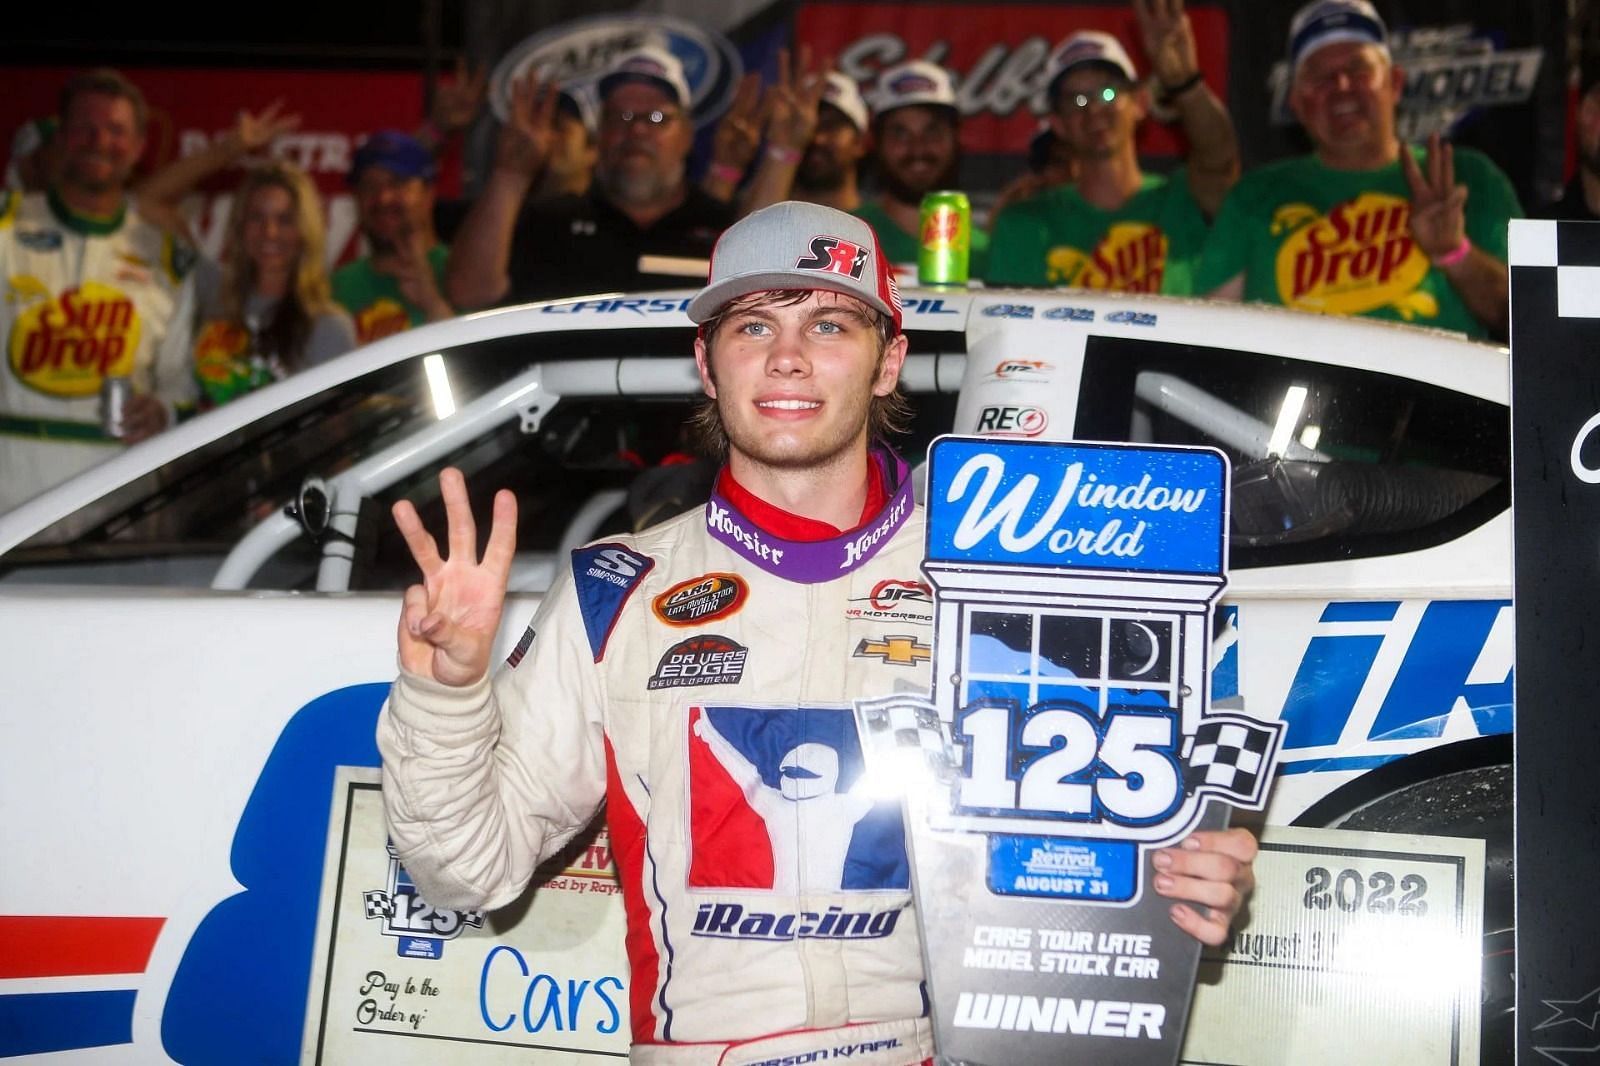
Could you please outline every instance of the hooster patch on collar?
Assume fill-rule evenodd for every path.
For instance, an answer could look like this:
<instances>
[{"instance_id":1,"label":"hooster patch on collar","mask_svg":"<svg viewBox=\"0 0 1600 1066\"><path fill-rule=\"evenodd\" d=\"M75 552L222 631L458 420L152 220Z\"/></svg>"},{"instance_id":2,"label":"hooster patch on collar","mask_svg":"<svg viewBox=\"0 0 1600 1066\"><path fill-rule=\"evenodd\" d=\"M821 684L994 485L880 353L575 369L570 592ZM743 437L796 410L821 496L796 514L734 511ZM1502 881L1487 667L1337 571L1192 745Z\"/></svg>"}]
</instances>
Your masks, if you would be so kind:
<instances>
[{"instance_id":1,"label":"hooster patch on collar","mask_svg":"<svg viewBox=\"0 0 1600 1066\"><path fill-rule=\"evenodd\" d=\"M572 555L575 590L595 663L603 659L607 643L617 620L630 595L654 565L654 560L617 543L603 543L575 550Z\"/></svg>"}]
</instances>

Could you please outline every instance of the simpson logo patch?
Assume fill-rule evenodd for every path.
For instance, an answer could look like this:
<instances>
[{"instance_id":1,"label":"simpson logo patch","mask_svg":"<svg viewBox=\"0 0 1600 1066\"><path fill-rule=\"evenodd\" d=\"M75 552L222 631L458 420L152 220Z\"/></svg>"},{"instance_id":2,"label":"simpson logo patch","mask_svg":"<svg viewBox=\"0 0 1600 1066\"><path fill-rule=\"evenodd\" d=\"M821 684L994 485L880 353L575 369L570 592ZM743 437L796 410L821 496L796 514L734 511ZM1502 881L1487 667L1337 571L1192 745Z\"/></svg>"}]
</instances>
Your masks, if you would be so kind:
<instances>
[{"instance_id":1,"label":"simpson logo patch","mask_svg":"<svg viewBox=\"0 0 1600 1066\"><path fill-rule=\"evenodd\" d=\"M931 646L920 642L916 637L907 635L892 635L881 638L860 640L852 656L860 658L877 658L889 665L914 666L931 659Z\"/></svg>"},{"instance_id":2,"label":"simpson logo patch","mask_svg":"<svg viewBox=\"0 0 1600 1066\"><path fill-rule=\"evenodd\" d=\"M809 256L804 256L796 261L796 269L825 271L860 280L864 273L869 253L866 248L833 236L816 236L811 240Z\"/></svg>"},{"instance_id":3,"label":"simpson logo patch","mask_svg":"<svg viewBox=\"0 0 1600 1066\"><path fill-rule=\"evenodd\" d=\"M572 552L572 567L578 600L595 662L601 661L609 638L623 607L633 591L653 567L654 561L616 543L603 543Z\"/></svg>"},{"instance_id":4,"label":"simpson logo patch","mask_svg":"<svg viewBox=\"0 0 1600 1066\"><path fill-rule=\"evenodd\" d=\"M712 634L701 634L686 639L673 646L662 656L655 673L646 684L648 690L709 685L735 685L741 680L748 652L747 648L728 638Z\"/></svg>"},{"instance_id":5,"label":"simpson logo patch","mask_svg":"<svg viewBox=\"0 0 1600 1066\"><path fill-rule=\"evenodd\" d=\"M723 572L714 572L697 577L676 585L653 600L653 610L657 618L669 625L683 627L698 625L708 621L729 616L741 609L748 594L748 587L744 580L734 574Z\"/></svg>"}]
</instances>

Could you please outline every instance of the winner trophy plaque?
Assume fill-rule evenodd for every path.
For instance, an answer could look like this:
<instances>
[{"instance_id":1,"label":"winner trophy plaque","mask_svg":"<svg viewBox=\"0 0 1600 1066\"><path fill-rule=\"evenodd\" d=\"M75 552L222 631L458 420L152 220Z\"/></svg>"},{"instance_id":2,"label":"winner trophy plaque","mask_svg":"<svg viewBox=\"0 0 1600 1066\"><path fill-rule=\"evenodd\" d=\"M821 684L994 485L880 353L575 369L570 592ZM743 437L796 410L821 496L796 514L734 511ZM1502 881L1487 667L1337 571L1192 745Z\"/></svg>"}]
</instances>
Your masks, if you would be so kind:
<instances>
[{"instance_id":1,"label":"winner trophy plaque","mask_svg":"<svg viewBox=\"0 0 1600 1066\"><path fill-rule=\"evenodd\" d=\"M908 840L937 1045L942 1061L1003 1066L1072 1062L1172 1065L1180 1051L1200 945L1171 922L1169 900L1153 892L1150 853L1200 828L1225 827L1230 806L1263 806L1282 727L1209 707L1207 666L1213 608L1226 582L1228 462L1220 452L1196 448L1050 443L944 436L929 451L926 573L936 592L933 697L892 696L858 702L856 709L871 773L886 787L904 788Z\"/></svg>"}]
</instances>

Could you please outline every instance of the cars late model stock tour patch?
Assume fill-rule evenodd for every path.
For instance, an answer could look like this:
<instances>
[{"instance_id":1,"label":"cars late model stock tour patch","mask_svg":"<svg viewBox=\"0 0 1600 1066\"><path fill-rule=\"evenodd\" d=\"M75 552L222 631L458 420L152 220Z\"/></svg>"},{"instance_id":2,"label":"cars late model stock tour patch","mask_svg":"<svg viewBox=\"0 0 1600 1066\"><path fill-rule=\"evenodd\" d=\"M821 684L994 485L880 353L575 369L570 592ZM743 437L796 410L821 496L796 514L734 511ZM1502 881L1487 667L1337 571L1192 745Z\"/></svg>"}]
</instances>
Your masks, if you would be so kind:
<instances>
[{"instance_id":1,"label":"cars late model stock tour patch","mask_svg":"<svg viewBox=\"0 0 1600 1066\"><path fill-rule=\"evenodd\" d=\"M1209 707L1207 667L1212 610L1226 583L1229 464L1216 450L942 437L929 452L926 574L935 591L932 699L888 695L856 704L874 775L906 782L907 824L937 1042L941 1055L973 1064L1046 1064L1063 1060L1168 1065L1178 1061L1200 946L1170 921L1169 902L1151 889L1151 853L1199 828L1222 828L1231 806L1262 807L1270 782L1282 726Z\"/></svg>"}]
</instances>

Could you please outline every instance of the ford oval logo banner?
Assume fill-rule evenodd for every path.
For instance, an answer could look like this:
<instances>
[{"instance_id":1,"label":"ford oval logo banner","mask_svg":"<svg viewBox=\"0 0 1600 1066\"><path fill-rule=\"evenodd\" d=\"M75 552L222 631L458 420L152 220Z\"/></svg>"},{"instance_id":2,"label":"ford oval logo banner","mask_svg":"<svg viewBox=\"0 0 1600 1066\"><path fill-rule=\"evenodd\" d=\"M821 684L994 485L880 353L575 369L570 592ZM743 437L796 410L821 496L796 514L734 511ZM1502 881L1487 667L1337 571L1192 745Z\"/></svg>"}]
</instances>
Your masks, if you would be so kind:
<instances>
[{"instance_id":1,"label":"ford oval logo banner","mask_svg":"<svg viewBox=\"0 0 1600 1066\"><path fill-rule=\"evenodd\" d=\"M945 563L992 563L1222 576L1225 560L1227 460L1220 452L1200 449L941 438L930 451L928 558Z\"/></svg>"},{"instance_id":2,"label":"ford oval logo banner","mask_svg":"<svg viewBox=\"0 0 1600 1066\"><path fill-rule=\"evenodd\" d=\"M497 120L506 121L511 83L533 70L562 84L580 83L592 94L600 75L622 54L647 45L666 49L681 62L691 95L691 113L696 126L702 126L720 116L729 105L734 89L744 72L743 63L733 44L724 35L679 18L641 13L603 16L567 22L534 35L512 47L496 66L490 78L489 99Z\"/></svg>"},{"instance_id":3,"label":"ford oval logo banner","mask_svg":"<svg viewBox=\"0 0 1600 1066\"><path fill-rule=\"evenodd\" d=\"M932 700L905 693L856 702L857 718L874 778L902 790L937 1048L950 1061L1038 1066L1064 1061L1173 1066L1182 1044L1200 945L1170 921L1171 901L1150 888L1154 852L1197 829L1226 826L1229 806L1264 806L1283 727L1208 705L1211 616L1225 583L1229 463L1217 450L948 436L935 441L929 453L925 572L935 592Z\"/></svg>"}]
</instances>

